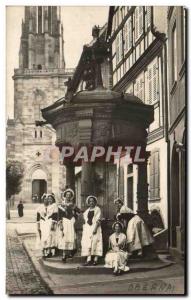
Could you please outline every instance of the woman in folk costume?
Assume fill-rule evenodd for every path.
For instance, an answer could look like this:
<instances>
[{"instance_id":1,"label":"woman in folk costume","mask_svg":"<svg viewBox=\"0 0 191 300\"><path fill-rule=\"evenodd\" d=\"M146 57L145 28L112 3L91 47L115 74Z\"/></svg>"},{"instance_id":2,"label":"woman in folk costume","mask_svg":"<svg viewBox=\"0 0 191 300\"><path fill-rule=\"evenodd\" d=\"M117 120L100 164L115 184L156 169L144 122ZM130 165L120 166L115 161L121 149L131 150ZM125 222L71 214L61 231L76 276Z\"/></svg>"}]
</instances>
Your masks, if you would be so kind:
<instances>
[{"instance_id":1,"label":"woman in folk costume","mask_svg":"<svg viewBox=\"0 0 191 300\"><path fill-rule=\"evenodd\" d=\"M68 189L63 192L64 200L65 201L62 201L61 205L58 206L58 220L59 224L58 243L58 249L63 250L63 253L62 260L65 264L67 258L72 258L73 254L76 249L76 234L74 225L77 217L80 212L80 210L75 206L73 202L74 196L74 191L72 189Z\"/></svg>"},{"instance_id":2,"label":"woman in folk costume","mask_svg":"<svg viewBox=\"0 0 191 300\"><path fill-rule=\"evenodd\" d=\"M52 229L50 233L51 236L50 241L50 245L51 253L54 257L55 253L55 249L57 246L56 233L57 227L58 211L58 207L56 203L54 194L52 193L47 195L49 205L48 208L49 214L52 218Z\"/></svg>"},{"instance_id":3,"label":"woman in folk costume","mask_svg":"<svg viewBox=\"0 0 191 300\"><path fill-rule=\"evenodd\" d=\"M129 271L129 267L127 266L126 265L128 257L128 253L126 251L126 235L122 232L123 228L123 224L118 221L113 224L112 228L114 232L109 238L109 250L106 255L105 260L105 267L108 268L112 268L113 270L113 274L116 275L120 275L122 270L123 271L125 272Z\"/></svg>"},{"instance_id":4,"label":"woman in folk costume","mask_svg":"<svg viewBox=\"0 0 191 300\"><path fill-rule=\"evenodd\" d=\"M116 198L114 202L117 208L118 213L117 214L116 218L121 221L123 222L125 230L126 230L127 242L127 248L129 253L134 256L140 255L144 254L142 253L143 247L150 245L154 242L152 235L144 221L138 215L134 214L133 210L124 205L122 200L120 198Z\"/></svg>"},{"instance_id":5,"label":"woman in folk costume","mask_svg":"<svg viewBox=\"0 0 191 300\"><path fill-rule=\"evenodd\" d=\"M97 198L94 196L88 196L86 200L86 203L89 207L83 214L84 221L82 237L81 244L82 249L81 250L81 255L87 257L87 259L85 265L97 265L98 261L98 257L103 255L103 244L102 240L101 219L101 211L99 207L97 205ZM94 260L92 263L92 256L94 256Z\"/></svg>"},{"instance_id":6,"label":"woman in folk costume","mask_svg":"<svg viewBox=\"0 0 191 300\"><path fill-rule=\"evenodd\" d=\"M52 255L51 251L52 243L52 231L54 231L54 225L56 222L57 217L54 211L49 205L48 197L45 193L42 197L43 204L41 204L37 210L37 228L39 235L41 248L42 248L44 258L53 256Z\"/></svg>"}]
</instances>

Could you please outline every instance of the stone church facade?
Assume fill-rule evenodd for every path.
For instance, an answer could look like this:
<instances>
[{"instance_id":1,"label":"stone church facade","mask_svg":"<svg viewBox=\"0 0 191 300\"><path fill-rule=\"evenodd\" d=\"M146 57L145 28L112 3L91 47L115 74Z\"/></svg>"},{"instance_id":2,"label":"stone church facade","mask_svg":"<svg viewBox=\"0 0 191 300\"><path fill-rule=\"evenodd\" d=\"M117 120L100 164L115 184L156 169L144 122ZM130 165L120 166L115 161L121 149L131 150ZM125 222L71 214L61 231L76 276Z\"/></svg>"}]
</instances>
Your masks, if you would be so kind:
<instances>
[{"instance_id":1,"label":"stone church facade","mask_svg":"<svg viewBox=\"0 0 191 300\"><path fill-rule=\"evenodd\" d=\"M72 74L73 71L65 68L64 52L63 27L61 20L61 8L48 6L29 6L25 8L25 19L22 23L22 31L20 43L19 58L19 68L14 70L14 119L9 119L7 123L7 160L17 160L23 163L25 172L21 192L16 198L25 202L39 202L41 195L45 192L53 192L58 198L65 185L65 172L63 166L60 166L56 155L58 150L54 147L55 137L55 132L49 125L42 127L36 126L36 121L43 121L41 114L41 109L48 106L64 96L66 88L65 83Z\"/></svg>"}]
</instances>

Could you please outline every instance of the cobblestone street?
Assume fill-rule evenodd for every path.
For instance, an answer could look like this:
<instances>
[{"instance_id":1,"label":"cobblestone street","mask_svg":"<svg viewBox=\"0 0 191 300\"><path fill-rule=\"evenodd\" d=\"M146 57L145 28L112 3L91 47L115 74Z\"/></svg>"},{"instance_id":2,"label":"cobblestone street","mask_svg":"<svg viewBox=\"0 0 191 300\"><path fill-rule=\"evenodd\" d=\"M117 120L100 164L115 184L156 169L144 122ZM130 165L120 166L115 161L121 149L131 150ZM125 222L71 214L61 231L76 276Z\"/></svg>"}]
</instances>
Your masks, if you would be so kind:
<instances>
[{"instance_id":1,"label":"cobblestone street","mask_svg":"<svg viewBox=\"0 0 191 300\"><path fill-rule=\"evenodd\" d=\"M24 249L22 244L17 235L14 229L8 229L7 232L7 263L6 286L6 293L10 295L16 295L20 294L25 295L43 295L52 294L48 287L44 284L40 277L36 272L27 254Z\"/></svg>"}]
</instances>

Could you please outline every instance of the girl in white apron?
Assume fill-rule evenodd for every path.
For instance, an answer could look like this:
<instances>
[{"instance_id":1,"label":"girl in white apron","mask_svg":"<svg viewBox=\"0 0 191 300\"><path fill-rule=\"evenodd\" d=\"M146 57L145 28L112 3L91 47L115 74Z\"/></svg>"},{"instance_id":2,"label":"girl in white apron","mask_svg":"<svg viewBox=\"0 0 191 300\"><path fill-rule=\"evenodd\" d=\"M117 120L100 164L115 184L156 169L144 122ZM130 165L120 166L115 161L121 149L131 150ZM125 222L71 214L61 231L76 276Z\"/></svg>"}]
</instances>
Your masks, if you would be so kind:
<instances>
[{"instance_id":1,"label":"girl in white apron","mask_svg":"<svg viewBox=\"0 0 191 300\"><path fill-rule=\"evenodd\" d=\"M103 254L102 229L101 231L101 211L99 207L97 205L97 198L94 196L88 196L86 200L86 204L90 207L83 213L84 221L83 230L81 244L82 249L81 250L81 255L88 258L87 259L85 265L97 265L98 261L98 257L101 257ZM92 263L92 256L94 256L94 260Z\"/></svg>"},{"instance_id":2,"label":"girl in white apron","mask_svg":"<svg viewBox=\"0 0 191 300\"><path fill-rule=\"evenodd\" d=\"M43 258L51 257L52 255L51 251L52 241L52 232L54 229L54 223L55 223L53 215L53 210L49 203L47 195L46 194L42 196L43 205L42 203L37 210L37 228L40 240L40 245L42 250Z\"/></svg>"},{"instance_id":3,"label":"girl in white apron","mask_svg":"<svg viewBox=\"0 0 191 300\"><path fill-rule=\"evenodd\" d=\"M56 235L57 229L58 211L58 207L56 203L54 194L52 193L47 195L49 204L48 209L50 217L51 215L52 221L52 229L50 235L51 233L50 246L50 250L53 257L55 254L56 249L57 245Z\"/></svg>"},{"instance_id":4,"label":"girl in white apron","mask_svg":"<svg viewBox=\"0 0 191 300\"><path fill-rule=\"evenodd\" d=\"M129 267L126 265L128 256L128 254L126 251L126 245L127 239L126 241L126 236L122 231L123 227L122 223L117 221L113 224L112 228L114 232L109 238L109 250L106 255L105 260L105 267L108 268L112 268L113 270L113 274L116 275L120 275L122 270L123 271L125 272L129 271Z\"/></svg>"},{"instance_id":5,"label":"girl in white apron","mask_svg":"<svg viewBox=\"0 0 191 300\"><path fill-rule=\"evenodd\" d=\"M71 258L73 255L76 249L76 241L75 222L77 217L80 212L80 210L75 206L74 205L73 201L74 197L74 193L72 189L67 189L63 194L64 198L64 201L62 201L62 204L58 206L58 220L59 224L58 235L58 249L63 250L62 260L65 264L67 258Z\"/></svg>"}]
</instances>

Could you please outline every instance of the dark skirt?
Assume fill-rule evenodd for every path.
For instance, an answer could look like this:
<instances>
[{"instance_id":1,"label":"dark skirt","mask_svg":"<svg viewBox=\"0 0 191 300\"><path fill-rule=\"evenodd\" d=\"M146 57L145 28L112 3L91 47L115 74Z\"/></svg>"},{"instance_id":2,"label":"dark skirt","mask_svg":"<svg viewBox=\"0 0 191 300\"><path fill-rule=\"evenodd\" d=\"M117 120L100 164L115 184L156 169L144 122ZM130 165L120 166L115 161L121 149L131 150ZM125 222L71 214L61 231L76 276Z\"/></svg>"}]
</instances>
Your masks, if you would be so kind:
<instances>
[{"instance_id":1,"label":"dark skirt","mask_svg":"<svg viewBox=\"0 0 191 300\"><path fill-rule=\"evenodd\" d=\"M18 205L18 213L19 217L23 217L24 213L23 215L23 205Z\"/></svg>"}]
</instances>

